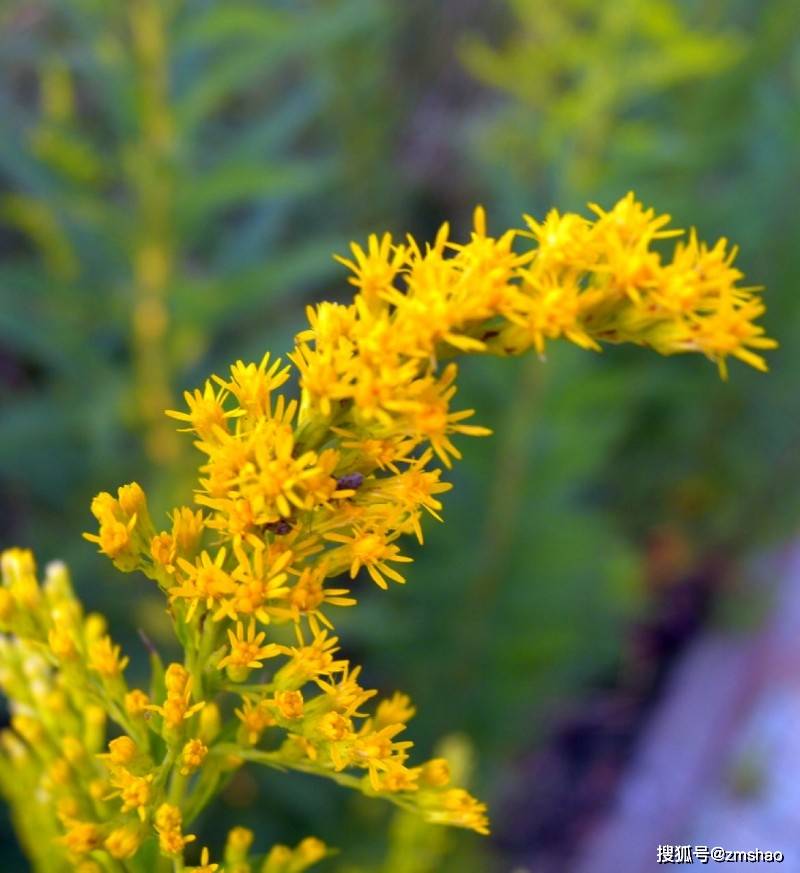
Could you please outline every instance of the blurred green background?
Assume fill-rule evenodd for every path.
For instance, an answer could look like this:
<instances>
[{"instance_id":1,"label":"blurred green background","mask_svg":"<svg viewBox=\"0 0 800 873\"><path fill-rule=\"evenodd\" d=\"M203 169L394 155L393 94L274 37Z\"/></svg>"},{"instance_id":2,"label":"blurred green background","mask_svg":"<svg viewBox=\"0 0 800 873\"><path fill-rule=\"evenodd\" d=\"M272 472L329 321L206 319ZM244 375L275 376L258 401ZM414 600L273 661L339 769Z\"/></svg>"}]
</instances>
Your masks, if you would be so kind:
<instances>
[{"instance_id":1,"label":"blurred green background","mask_svg":"<svg viewBox=\"0 0 800 873\"><path fill-rule=\"evenodd\" d=\"M414 0L260 0L6 0L0 17L0 541L35 548L41 560L67 559L86 603L109 614L114 632L144 669L138 626L166 649L164 610L144 579L119 577L79 535L92 524L87 507L94 492L136 479L150 489L156 517L189 494L194 456L160 410L232 360L288 351L307 302L347 296L345 277L330 255L376 231L430 235L444 218L464 235L475 202L486 204L493 229L515 225L522 214L611 203L629 189L710 241L726 235L741 246L740 265L753 282L767 286L767 330L781 342L767 377L734 365L729 383L721 383L713 366L695 358L662 359L636 349L607 349L601 356L554 346L547 360L466 361L460 397L497 435L468 444L446 501L446 525L430 524L407 586L385 594L359 583L362 606L338 618L348 653L365 662L367 680L385 691L408 690L420 707L412 730L423 754L446 735L480 795L501 805L513 769L542 742L554 713L621 669L630 625L646 616L663 588L717 554L732 562L793 534L800 511L800 399L797 395L800 256L795 196L800 187L800 11L796 0L625 0L604 4L582 0ZM202 841L218 844L231 821L255 827L260 847L312 832L343 850L325 869L339 873L412 873L508 870L535 847L537 823L506 839L502 815L492 841L425 828L307 777L245 774L236 780L213 819L200 823ZM0 819L0 868L25 871L5 819Z\"/></svg>"}]
</instances>

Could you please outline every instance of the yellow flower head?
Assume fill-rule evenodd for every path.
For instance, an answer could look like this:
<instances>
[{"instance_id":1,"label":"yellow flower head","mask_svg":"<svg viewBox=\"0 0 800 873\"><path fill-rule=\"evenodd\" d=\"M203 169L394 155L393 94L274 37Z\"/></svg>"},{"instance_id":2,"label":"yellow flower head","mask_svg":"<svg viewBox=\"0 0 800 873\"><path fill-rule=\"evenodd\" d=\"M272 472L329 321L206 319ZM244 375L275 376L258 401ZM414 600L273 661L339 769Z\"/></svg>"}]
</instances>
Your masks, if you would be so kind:
<instances>
[{"instance_id":1,"label":"yellow flower head","mask_svg":"<svg viewBox=\"0 0 800 873\"><path fill-rule=\"evenodd\" d=\"M200 739L190 739L184 746L181 752L181 774L186 776L195 771L201 766L208 752L208 748Z\"/></svg>"},{"instance_id":2,"label":"yellow flower head","mask_svg":"<svg viewBox=\"0 0 800 873\"><path fill-rule=\"evenodd\" d=\"M219 662L219 668L227 668L232 678L246 677L248 670L262 667L264 660L278 655L281 651L280 647L273 643L262 645L267 634L263 632L256 633L255 622L251 619L246 635L242 622L237 622L235 633L229 629L228 634L230 646L230 653Z\"/></svg>"},{"instance_id":3,"label":"yellow flower head","mask_svg":"<svg viewBox=\"0 0 800 873\"><path fill-rule=\"evenodd\" d=\"M180 421L186 422L189 426L186 430L192 430L201 438L211 437L216 429L227 430L227 419L243 414L241 410L226 410L223 405L228 393L223 387L216 393L211 381L206 381L203 391L184 392L184 399L189 409L188 413L172 410L168 410L166 414Z\"/></svg>"},{"instance_id":4,"label":"yellow flower head","mask_svg":"<svg viewBox=\"0 0 800 873\"><path fill-rule=\"evenodd\" d=\"M91 822L73 821L69 825L64 835L60 838L60 842L72 853L76 855L85 855L99 847L102 843L102 833L97 824Z\"/></svg>"},{"instance_id":5,"label":"yellow flower head","mask_svg":"<svg viewBox=\"0 0 800 873\"><path fill-rule=\"evenodd\" d=\"M119 796L122 803L122 812L136 811L143 822L146 818L153 793L153 786L154 774L150 773L144 776L137 776L122 767L118 767L112 774L111 781L116 790L111 796Z\"/></svg>"},{"instance_id":6,"label":"yellow flower head","mask_svg":"<svg viewBox=\"0 0 800 873\"><path fill-rule=\"evenodd\" d=\"M124 766L128 765L135 759L138 754L138 749L134 740L128 736L122 736L110 741L108 745L109 751L106 755L97 756L108 760L110 764Z\"/></svg>"},{"instance_id":7,"label":"yellow flower head","mask_svg":"<svg viewBox=\"0 0 800 873\"><path fill-rule=\"evenodd\" d=\"M163 718L165 727L171 731L175 731L182 727L184 720L188 719L203 708L205 701L199 701L195 704L191 704L192 678L183 665L175 663L169 665L165 673L166 699L162 705L147 704L146 710L158 712Z\"/></svg>"},{"instance_id":8,"label":"yellow flower head","mask_svg":"<svg viewBox=\"0 0 800 873\"><path fill-rule=\"evenodd\" d=\"M128 825L116 828L109 833L104 842L104 846L111 856L116 859L125 859L132 858L137 852L142 841L142 836L139 828L134 825Z\"/></svg>"},{"instance_id":9,"label":"yellow flower head","mask_svg":"<svg viewBox=\"0 0 800 873\"><path fill-rule=\"evenodd\" d=\"M282 691L275 694L275 705L281 717L288 720L295 720L303 717L304 707L304 702L302 692L298 691Z\"/></svg>"},{"instance_id":10,"label":"yellow flower head","mask_svg":"<svg viewBox=\"0 0 800 873\"><path fill-rule=\"evenodd\" d=\"M135 717L143 715L146 711L150 703L148 695L139 689L133 689L124 696L124 706L126 711L130 716Z\"/></svg>"},{"instance_id":11,"label":"yellow flower head","mask_svg":"<svg viewBox=\"0 0 800 873\"><path fill-rule=\"evenodd\" d=\"M105 678L110 679L120 676L129 662L128 657L122 657L120 646L114 645L108 636L104 636L89 645L89 667Z\"/></svg>"},{"instance_id":12,"label":"yellow flower head","mask_svg":"<svg viewBox=\"0 0 800 873\"><path fill-rule=\"evenodd\" d=\"M765 310L759 288L744 285L734 249L724 239L708 246L692 231L673 245L669 219L628 195L608 209L592 206L590 216L552 211L541 221L526 216L524 228L491 235L480 207L467 241L454 241L446 224L429 244L373 234L341 261L356 292L351 303L323 303L307 310L308 326L297 334L288 367L266 354L257 362L239 361L185 396L185 410L168 413L192 434L201 457L194 505L174 508L165 531L152 526L144 490L134 482L98 495L91 505L98 529L86 536L123 571L140 570L165 592L182 655L163 672L156 648L149 643L154 701L122 679L128 660L110 638L102 616L84 615L63 568L50 567L40 588L31 553L12 549L0 557L0 684L12 703L12 730L0 733L0 780L22 798L20 820L36 796L36 829L59 828L53 863L59 870L109 861L141 866L140 848L157 835L159 852L186 870L182 809L193 816L224 773L252 760L324 776L416 811L429 821L488 833L487 807L451 782L446 760L411 763L412 742L400 737L416 710L400 692L372 707L376 691L361 686L361 668L342 658L333 628L334 608L354 605L350 590L367 578L383 589L405 581L406 535L422 543L426 516L443 519L447 471L460 456L462 440L491 432L457 404L457 355L545 354L554 341L596 352L608 344L628 343L667 355L699 352L726 374L731 357L763 371L766 351L776 347L759 322ZM264 873L299 872L327 854L323 844L311 838L293 849L274 847L262 864ZM252 833L239 829L230 833L222 862L232 870L249 869ZM204 848L198 872L218 870ZM117 724L124 734L108 742L107 723ZM284 624L297 642L287 646ZM298 390L284 388L294 374Z\"/></svg>"},{"instance_id":13,"label":"yellow flower head","mask_svg":"<svg viewBox=\"0 0 800 873\"><path fill-rule=\"evenodd\" d=\"M159 849L166 856L181 856L186 845L196 839L195 835L182 835L182 815L180 810L177 806L167 803L163 803L157 809L154 818L154 825L159 838Z\"/></svg>"}]
</instances>

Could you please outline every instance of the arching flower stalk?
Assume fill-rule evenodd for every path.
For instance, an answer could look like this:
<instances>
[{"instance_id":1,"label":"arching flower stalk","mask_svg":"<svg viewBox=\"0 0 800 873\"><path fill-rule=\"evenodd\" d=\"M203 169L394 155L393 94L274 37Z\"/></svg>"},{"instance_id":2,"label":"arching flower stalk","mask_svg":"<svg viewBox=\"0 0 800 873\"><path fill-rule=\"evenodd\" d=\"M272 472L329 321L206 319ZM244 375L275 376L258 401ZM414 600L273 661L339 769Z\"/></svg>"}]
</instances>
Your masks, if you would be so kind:
<instances>
[{"instance_id":1,"label":"arching flower stalk","mask_svg":"<svg viewBox=\"0 0 800 873\"><path fill-rule=\"evenodd\" d=\"M361 686L360 669L341 657L333 624L338 610L355 605L350 583L361 573L383 589L407 581L406 536L422 541L424 517L441 518L446 469L461 456L457 440L490 432L471 421L474 411L454 406L459 354L545 354L548 343L562 339L595 352L605 343L633 343L666 354L699 352L717 364L724 377L731 356L764 371L762 352L775 346L755 321L764 311L756 288L745 287L724 239L709 248L692 233L665 260L658 243L679 233L628 194L608 212L593 206L594 219L553 211L541 222L526 217L524 228L491 237L479 208L467 243L452 242L446 225L429 245L374 236L342 261L357 292L351 304L323 303L308 310L309 327L298 334L290 359L298 378L298 394L283 393L292 369L266 354L259 364L238 362L185 397L186 410L169 412L193 437L201 458L193 506L178 506L163 531L153 525L143 490L135 482L96 497L91 507L99 530L86 536L123 572L140 571L162 590L184 657L183 662L155 668L151 689L130 688L124 676L128 660L110 638L101 617L83 614L62 565L51 565L40 588L31 553L15 550L4 553L0 608L0 684L13 703L12 727L1 735L0 786L12 805L21 837L38 871L152 870L154 862L182 871L192 823L232 770L251 762L321 776L370 796L383 798L430 821L488 833L487 807L451 782L445 760L414 762L405 732L415 709L403 693L377 701L377 691ZM218 863L203 849L199 870L274 873L305 870L328 852L318 840L253 853L253 833L234 829ZM294 644L273 631L286 623L294 626Z\"/></svg>"}]
</instances>

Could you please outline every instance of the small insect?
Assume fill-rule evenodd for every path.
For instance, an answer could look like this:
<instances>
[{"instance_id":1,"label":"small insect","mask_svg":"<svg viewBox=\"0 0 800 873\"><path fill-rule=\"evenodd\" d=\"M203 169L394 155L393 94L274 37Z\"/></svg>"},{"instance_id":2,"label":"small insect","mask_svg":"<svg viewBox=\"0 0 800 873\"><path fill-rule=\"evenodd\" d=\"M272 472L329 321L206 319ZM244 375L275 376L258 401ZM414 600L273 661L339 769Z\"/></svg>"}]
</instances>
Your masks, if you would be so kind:
<instances>
[{"instance_id":1,"label":"small insect","mask_svg":"<svg viewBox=\"0 0 800 873\"><path fill-rule=\"evenodd\" d=\"M363 484L364 478L363 474L356 472L337 478L337 490L357 490Z\"/></svg>"},{"instance_id":2,"label":"small insect","mask_svg":"<svg viewBox=\"0 0 800 873\"><path fill-rule=\"evenodd\" d=\"M263 527L264 530L280 535L287 535L292 529L292 525L287 519L281 519L277 521L265 524Z\"/></svg>"}]
</instances>

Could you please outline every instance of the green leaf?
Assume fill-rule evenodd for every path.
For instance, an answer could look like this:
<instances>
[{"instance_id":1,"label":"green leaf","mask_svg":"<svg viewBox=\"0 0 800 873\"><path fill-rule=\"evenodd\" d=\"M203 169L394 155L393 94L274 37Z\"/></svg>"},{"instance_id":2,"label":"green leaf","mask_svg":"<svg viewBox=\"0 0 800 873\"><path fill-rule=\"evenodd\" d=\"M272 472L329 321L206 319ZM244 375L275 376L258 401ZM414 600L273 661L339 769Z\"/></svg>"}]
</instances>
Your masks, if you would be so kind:
<instances>
[{"instance_id":1,"label":"green leaf","mask_svg":"<svg viewBox=\"0 0 800 873\"><path fill-rule=\"evenodd\" d=\"M325 179L331 175L332 164L324 161L310 162L297 161L278 164L222 165L217 169L203 175L191 182L180 186L177 201L178 219L187 237L194 237L221 210L267 198L275 198L291 195L295 197L318 189Z\"/></svg>"},{"instance_id":2,"label":"green leaf","mask_svg":"<svg viewBox=\"0 0 800 873\"><path fill-rule=\"evenodd\" d=\"M206 325L222 321L233 322L257 309L268 311L292 293L297 286L329 276L334 268L331 252L342 249L346 241L341 236L316 239L285 248L277 258L266 265L225 277L184 282L174 288L173 301L176 321L182 324Z\"/></svg>"},{"instance_id":3,"label":"green leaf","mask_svg":"<svg viewBox=\"0 0 800 873\"><path fill-rule=\"evenodd\" d=\"M286 58L287 48L265 43L257 46L226 54L215 63L210 63L202 74L191 85L185 94L177 96L174 112L178 127L185 138L194 136L197 127L246 84L252 87L259 83Z\"/></svg>"},{"instance_id":4,"label":"green leaf","mask_svg":"<svg viewBox=\"0 0 800 873\"><path fill-rule=\"evenodd\" d=\"M287 13L248 3L211 4L201 13L190 16L187 22L176 29L175 39L177 51L201 48L216 48L225 40L246 38L251 39L276 41L291 31L293 24Z\"/></svg>"}]
</instances>

